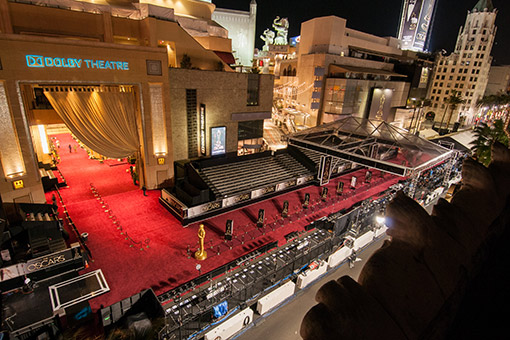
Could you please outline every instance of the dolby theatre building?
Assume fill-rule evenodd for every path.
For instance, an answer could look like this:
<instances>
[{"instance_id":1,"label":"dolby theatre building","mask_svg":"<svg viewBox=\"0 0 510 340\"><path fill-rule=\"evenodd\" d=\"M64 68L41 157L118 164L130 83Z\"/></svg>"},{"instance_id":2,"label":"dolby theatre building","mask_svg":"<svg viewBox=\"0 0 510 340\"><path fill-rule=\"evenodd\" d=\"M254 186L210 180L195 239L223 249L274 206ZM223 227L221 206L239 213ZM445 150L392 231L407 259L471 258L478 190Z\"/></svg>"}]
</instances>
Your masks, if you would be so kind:
<instances>
[{"instance_id":1,"label":"dolby theatre building","mask_svg":"<svg viewBox=\"0 0 510 340\"><path fill-rule=\"evenodd\" d=\"M222 64L226 71L231 71L219 56L231 51L230 41L224 28L210 21L215 6L208 1L194 0L110 3L102 1L44 0L11 1L0 0L0 193L3 202L45 202L39 166L51 162L47 131L59 127L66 128L93 151L110 158L122 158L136 154L140 183L150 189L173 177L173 165L170 104L169 67L177 67L185 53L192 58L194 67L204 70L213 70ZM186 31L185 26L207 31L199 41Z\"/></svg>"}]
</instances>

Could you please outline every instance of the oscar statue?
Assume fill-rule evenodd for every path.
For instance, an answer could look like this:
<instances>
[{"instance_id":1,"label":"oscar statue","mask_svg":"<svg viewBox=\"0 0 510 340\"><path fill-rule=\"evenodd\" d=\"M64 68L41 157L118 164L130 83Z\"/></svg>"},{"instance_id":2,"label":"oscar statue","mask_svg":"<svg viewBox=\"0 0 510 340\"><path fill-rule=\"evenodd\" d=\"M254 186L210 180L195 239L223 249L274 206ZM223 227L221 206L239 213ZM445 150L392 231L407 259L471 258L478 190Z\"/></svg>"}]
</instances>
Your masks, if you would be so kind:
<instances>
[{"instance_id":1,"label":"oscar statue","mask_svg":"<svg viewBox=\"0 0 510 340\"><path fill-rule=\"evenodd\" d=\"M206 231L205 233L204 225L202 224L200 224L198 232L198 235L200 243L200 247L195 254L195 258L200 261L204 260L207 258L207 254L204 248L204 242Z\"/></svg>"}]
</instances>

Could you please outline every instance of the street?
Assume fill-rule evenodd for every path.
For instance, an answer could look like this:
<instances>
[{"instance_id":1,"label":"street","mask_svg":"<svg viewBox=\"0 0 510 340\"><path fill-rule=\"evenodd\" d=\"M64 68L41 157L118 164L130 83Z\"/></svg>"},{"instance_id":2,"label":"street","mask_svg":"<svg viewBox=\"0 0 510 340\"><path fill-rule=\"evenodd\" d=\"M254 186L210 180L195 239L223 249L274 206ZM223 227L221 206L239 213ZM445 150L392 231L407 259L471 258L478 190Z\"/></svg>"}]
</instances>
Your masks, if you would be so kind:
<instances>
[{"instance_id":1,"label":"street","mask_svg":"<svg viewBox=\"0 0 510 340\"><path fill-rule=\"evenodd\" d=\"M365 262L376 250L380 248L385 238L383 237L358 253L358 258L363 260L355 263L354 268L350 269L347 261L334 270L329 272L315 283L296 293L296 297L288 303L272 313L266 314L264 318L260 317L255 319L255 324L250 328L233 339L238 340L252 340L256 339L273 340L300 340L299 329L303 318L307 311L316 304L315 297L316 293L322 285L331 280L337 279L345 275L349 275L356 281Z\"/></svg>"}]
</instances>

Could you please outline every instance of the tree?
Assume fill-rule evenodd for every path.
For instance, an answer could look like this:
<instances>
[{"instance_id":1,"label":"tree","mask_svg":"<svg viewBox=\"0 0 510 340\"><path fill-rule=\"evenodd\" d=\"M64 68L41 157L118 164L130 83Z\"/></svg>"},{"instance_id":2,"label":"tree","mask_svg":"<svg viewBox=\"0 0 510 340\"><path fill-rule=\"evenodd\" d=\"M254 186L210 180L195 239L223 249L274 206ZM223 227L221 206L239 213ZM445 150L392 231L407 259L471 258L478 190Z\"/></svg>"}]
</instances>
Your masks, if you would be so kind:
<instances>
[{"instance_id":1,"label":"tree","mask_svg":"<svg viewBox=\"0 0 510 340\"><path fill-rule=\"evenodd\" d=\"M476 138L471 144L472 144L471 150L473 151L474 155L478 161L486 166L490 165L491 159L491 148L493 144L497 141L508 147L509 142L509 138L505 130L505 123L501 120L496 120L492 126L485 123L479 124L474 130Z\"/></svg>"},{"instance_id":2,"label":"tree","mask_svg":"<svg viewBox=\"0 0 510 340\"><path fill-rule=\"evenodd\" d=\"M504 115L504 119L506 120L506 124L508 127L508 120L510 100L510 94L500 92L499 94L485 96L481 98L477 101L477 106L482 109L488 109L485 113L487 116L490 113L494 114L496 117L500 117Z\"/></svg>"},{"instance_id":3,"label":"tree","mask_svg":"<svg viewBox=\"0 0 510 340\"><path fill-rule=\"evenodd\" d=\"M421 98L411 98L410 102L414 109L411 121L409 128L409 132L413 133L413 120L414 122L414 132L418 131L420 128L422 118L423 114L423 108L426 107L430 106L430 101L429 99ZM417 112L416 122L415 120L415 116ZM418 113L417 111L418 108Z\"/></svg>"},{"instance_id":4,"label":"tree","mask_svg":"<svg viewBox=\"0 0 510 340\"><path fill-rule=\"evenodd\" d=\"M440 129L442 128L442 123L446 114L448 107L450 107L450 114L447 122L446 129L447 131L453 114L458 105L463 104L467 101L466 100L462 98L461 92L452 89L452 93L445 101L447 104L445 111L445 114L444 114L441 122Z\"/></svg>"},{"instance_id":5,"label":"tree","mask_svg":"<svg viewBox=\"0 0 510 340\"><path fill-rule=\"evenodd\" d=\"M181 68L186 69L192 69L192 66L191 59L187 54L183 54L180 64Z\"/></svg>"}]
</instances>

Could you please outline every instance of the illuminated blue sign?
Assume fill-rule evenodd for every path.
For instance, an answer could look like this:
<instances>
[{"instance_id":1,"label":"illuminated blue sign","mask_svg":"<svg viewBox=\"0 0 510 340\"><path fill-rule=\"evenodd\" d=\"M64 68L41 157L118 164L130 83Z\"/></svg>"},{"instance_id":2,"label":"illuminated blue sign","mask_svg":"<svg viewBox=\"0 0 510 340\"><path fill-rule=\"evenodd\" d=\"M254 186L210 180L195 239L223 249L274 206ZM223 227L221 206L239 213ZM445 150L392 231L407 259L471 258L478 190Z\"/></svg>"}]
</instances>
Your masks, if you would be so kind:
<instances>
[{"instance_id":1,"label":"illuminated blue sign","mask_svg":"<svg viewBox=\"0 0 510 340\"><path fill-rule=\"evenodd\" d=\"M26 55L26 62L28 67L37 68L53 67L60 68L83 68L92 69L115 70L129 70L129 63L121 61L98 60L88 59L67 58L53 57L47 57L36 55Z\"/></svg>"}]
</instances>

